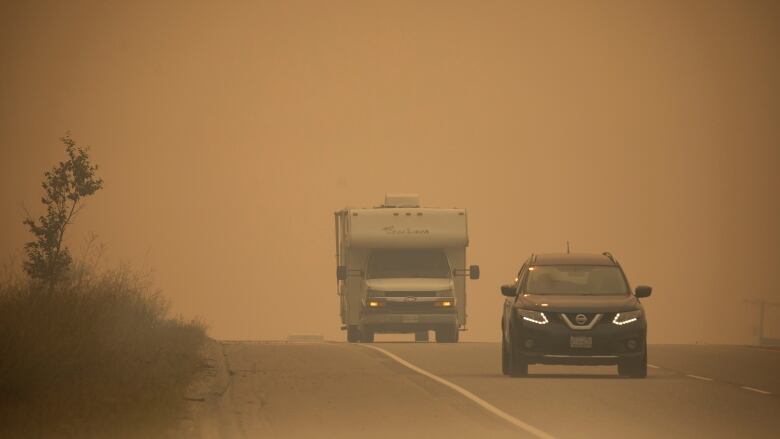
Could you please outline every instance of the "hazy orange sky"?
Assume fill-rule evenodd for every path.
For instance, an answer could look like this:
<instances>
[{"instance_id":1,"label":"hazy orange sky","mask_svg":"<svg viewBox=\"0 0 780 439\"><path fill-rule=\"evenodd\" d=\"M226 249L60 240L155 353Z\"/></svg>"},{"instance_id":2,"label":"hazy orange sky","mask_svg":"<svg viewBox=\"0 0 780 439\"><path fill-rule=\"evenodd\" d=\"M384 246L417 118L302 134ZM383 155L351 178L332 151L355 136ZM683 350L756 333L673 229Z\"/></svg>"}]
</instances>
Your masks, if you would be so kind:
<instances>
[{"instance_id":1,"label":"hazy orange sky","mask_svg":"<svg viewBox=\"0 0 780 439\"><path fill-rule=\"evenodd\" d=\"M469 340L498 340L501 305L500 284L509 281L530 252L562 251L568 239L574 251L611 251L620 259L633 284L652 284L654 296L647 300L651 342L755 342L756 308L743 301L758 298L780 301L780 196L780 3L772 1L656 1L530 2L511 1L153 2L0 2L0 253L18 260L26 235L22 205L38 215L41 174L64 156L59 138L70 130L75 141L89 146L106 184L79 216L68 241L76 254L91 231L106 245L109 265L124 261L154 268L156 283L172 301L174 314L203 317L217 338L283 338L292 333L319 333L342 340L335 287L333 212L345 206L372 206L381 202L386 192L419 192L424 205L469 208L471 244L468 262L481 264L482 279L469 282Z\"/></svg>"}]
</instances>

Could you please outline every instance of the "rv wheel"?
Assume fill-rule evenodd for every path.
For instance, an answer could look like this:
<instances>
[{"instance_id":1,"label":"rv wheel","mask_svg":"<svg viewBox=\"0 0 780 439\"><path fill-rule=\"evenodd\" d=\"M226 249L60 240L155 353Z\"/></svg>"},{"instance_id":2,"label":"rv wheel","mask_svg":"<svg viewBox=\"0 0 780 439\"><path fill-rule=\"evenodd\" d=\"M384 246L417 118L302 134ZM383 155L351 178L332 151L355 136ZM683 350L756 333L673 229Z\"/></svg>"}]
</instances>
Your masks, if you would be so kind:
<instances>
[{"instance_id":1,"label":"rv wheel","mask_svg":"<svg viewBox=\"0 0 780 439\"><path fill-rule=\"evenodd\" d=\"M347 341L351 343L354 343L360 341L361 334L359 328L355 325L349 325L347 328Z\"/></svg>"},{"instance_id":2,"label":"rv wheel","mask_svg":"<svg viewBox=\"0 0 780 439\"><path fill-rule=\"evenodd\" d=\"M459 338L459 332L457 326L452 326L436 330L436 341L439 343L457 343Z\"/></svg>"},{"instance_id":3,"label":"rv wheel","mask_svg":"<svg viewBox=\"0 0 780 439\"><path fill-rule=\"evenodd\" d=\"M373 343L374 341L374 331L364 330L361 335L361 342L368 343Z\"/></svg>"}]
</instances>

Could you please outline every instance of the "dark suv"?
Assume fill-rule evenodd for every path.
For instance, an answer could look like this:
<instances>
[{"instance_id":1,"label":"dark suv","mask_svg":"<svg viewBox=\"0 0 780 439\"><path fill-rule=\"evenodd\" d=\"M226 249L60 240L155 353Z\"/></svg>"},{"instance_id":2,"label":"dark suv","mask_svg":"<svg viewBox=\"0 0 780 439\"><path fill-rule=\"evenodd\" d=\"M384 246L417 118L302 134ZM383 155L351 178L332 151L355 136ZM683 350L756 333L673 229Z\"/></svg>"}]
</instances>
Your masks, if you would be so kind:
<instances>
[{"instance_id":1,"label":"dark suv","mask_svg":"<svg viewBox=\"0 0 780 439\"><path fill-rule=\"evenodd\" d=\"M592 365L617 364L619 375L643 379L647 373L647 355L646 342L647 324L643 307L638 299L650 296L652 287L640 286L632 293L622 268L610 253L600 254L548 254L532 255L521 268L514 284L501 286L502 294L506 297L502 321L502 370L504 374L514 376L527 376L529 363Z\"/></svg>"}]
</instances>

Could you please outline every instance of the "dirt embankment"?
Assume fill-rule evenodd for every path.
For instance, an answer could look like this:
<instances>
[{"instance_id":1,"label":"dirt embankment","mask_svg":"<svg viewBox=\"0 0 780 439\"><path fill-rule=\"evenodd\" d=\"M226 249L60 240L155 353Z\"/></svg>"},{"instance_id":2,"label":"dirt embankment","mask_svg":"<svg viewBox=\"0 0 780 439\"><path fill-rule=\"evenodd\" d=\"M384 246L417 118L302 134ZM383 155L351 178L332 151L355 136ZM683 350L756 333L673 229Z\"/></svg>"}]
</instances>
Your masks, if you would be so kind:
<instances>
[{"instance_id":1,"label":"dirt embankment","mask_svg":"<svg viewBox=\"0 0 780 439\"><path fill-rule=\"evenodd\" d=\"M201 353L203 360L201 370L186 392L185 401L185 412L178 429L177 436L184 438L215 438L220 437L219 419L212 414L218 409L231 383L231 375L223 347L221 343L208 337L205 342Z\"/></svg>"}]
</instances>

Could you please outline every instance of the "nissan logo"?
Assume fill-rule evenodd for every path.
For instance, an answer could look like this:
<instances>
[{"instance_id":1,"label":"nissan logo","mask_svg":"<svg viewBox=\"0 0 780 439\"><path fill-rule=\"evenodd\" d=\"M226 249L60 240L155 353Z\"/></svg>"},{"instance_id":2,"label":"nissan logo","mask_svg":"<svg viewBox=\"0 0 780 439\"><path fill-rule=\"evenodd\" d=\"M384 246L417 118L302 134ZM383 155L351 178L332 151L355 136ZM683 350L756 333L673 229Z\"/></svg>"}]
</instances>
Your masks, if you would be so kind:
<instances>
[{"instance_id":1,"label":"nissan logo","mask_svg":"<svg viewBox=\"0 0 780 439\"><path fill-rule=\"evenodd\" d=\"M417 300L417 298L413 296L409 296L405 298L404 301L409 303L418 301Z\"/></svg>"},{"instance_id":2,"label":"nissan logo","mask_svg":"<svg viewBox=\"0 0 780 439\"><path fill-rule=\"evenodd\" d=\"M577 314L575 317L575 322L579 325L584 325L587 321L588 320L586 315L582 314Z\"/></svg>"}]
</instances>

